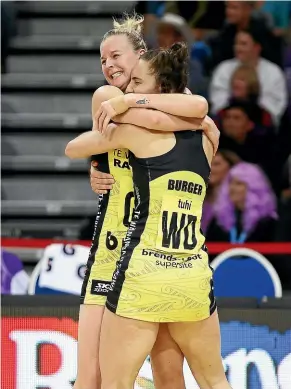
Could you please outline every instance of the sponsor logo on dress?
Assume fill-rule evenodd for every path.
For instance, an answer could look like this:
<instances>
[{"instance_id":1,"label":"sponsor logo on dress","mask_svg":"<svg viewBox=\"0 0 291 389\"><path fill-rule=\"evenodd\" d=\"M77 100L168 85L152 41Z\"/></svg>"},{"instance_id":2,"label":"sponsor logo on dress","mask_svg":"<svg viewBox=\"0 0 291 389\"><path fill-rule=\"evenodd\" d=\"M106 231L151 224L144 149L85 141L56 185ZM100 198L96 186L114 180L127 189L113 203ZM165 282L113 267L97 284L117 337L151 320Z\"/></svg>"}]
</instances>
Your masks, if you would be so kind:
<instances>
[{"instance_id":1,"label":"sponsor logo on dress","mask_svg":"<svg viewBox=\"0 0 291 389\"><path fill-rule=\"evenodd\" d=\"M96 280L92 280L91 289L91 294L96 295L98 295L107 296L108 292L109 292L111 283L110 281Z\"/></svg>"},{"instance_id":2,"label":"sponsor logo on dress","mask_svg":"<svg viewBox=\"0 0 291 389\"><path fill-rule=\"evenodd\" d=\"M200 254L195 254L191 256L186 256L182 258L178 258L171 254L165 254L161 252L150 250L143 249L142 251L142 255L147 256L151 256L155 258L156 258L156 266L168 268L192 268L193 266L191 262L193 260L197 260L202 259L202 255Z\"/></svg>"}]
</instances>

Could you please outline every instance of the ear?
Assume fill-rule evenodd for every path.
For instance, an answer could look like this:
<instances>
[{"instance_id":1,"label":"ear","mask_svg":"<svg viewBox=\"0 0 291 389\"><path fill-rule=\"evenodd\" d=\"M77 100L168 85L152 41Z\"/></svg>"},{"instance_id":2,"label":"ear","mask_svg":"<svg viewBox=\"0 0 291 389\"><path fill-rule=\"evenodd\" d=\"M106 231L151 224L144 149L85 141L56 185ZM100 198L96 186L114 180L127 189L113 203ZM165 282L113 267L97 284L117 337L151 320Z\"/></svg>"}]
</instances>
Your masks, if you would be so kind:
<instances>
[{"instance_id":1,"label":"ear","mask_svg":"<svg viewBox=\"0 0 291 389\"><path fill-rule=\"evenodd\" d=\"M147 51L145 49L141 49L139 52L139 57L140 57Z\"/></svg>"}]
</instances>

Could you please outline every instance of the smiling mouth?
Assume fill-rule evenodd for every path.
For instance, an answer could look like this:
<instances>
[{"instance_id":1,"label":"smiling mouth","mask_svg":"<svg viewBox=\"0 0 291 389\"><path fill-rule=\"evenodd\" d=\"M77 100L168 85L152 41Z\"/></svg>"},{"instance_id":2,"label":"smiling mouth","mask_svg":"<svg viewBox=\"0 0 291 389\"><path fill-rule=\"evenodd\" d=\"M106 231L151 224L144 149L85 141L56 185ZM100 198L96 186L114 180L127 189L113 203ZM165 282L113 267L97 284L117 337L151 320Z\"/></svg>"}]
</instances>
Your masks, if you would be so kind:
<instances>
[{"instance_id":1,"label":"smiling mouth","mask_svg":"<svg viewBox=\"0 0 291 389\"><path fill-rule=\"evenodd\" d=\"M117 78L123 74L123 72L117 72L111 75L111 77L112 79L116 79Z\"/></svg>"}]
</instances>

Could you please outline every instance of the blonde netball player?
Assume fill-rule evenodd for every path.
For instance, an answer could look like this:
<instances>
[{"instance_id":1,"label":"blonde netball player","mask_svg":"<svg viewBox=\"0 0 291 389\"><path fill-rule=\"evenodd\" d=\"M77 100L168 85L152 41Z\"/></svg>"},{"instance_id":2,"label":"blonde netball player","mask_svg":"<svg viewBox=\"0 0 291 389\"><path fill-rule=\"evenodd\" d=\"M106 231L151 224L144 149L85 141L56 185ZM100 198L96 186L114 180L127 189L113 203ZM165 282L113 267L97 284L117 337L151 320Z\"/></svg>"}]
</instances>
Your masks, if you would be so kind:
<instances>
[{"instance_id":1,"label":"blonde netball player","mask_svg":"<svg viewBox=\"0 0 291 389\"><path fill-rule=\"evenodd\" d=\"M109 133L105 136L95 131L83 134L68 144L66 154L73 158L84 158L94 153L102 153L112 149L127 147L130 151L130 163L132 167L135 199L135 207L131 223L124 241L108 295L102 326L100 350L100 361L103 389L132 388L140 367L154 346L158 335L160 323L166 324L171 335L184 354L194 375L199 371L198 384L201 389L230 389L225 376L220 351L220 333L215 301L212 288L212 272L208 262L208 256L200 226L202 207L209 175L213 149L209 141L200 132L186 131L173 133L155 132L129 125L114 125L109 126ZM127 90L141 95L132 94L124 95L117 89L101 90L104 98L116 96L101 106L98 116L103 121L139 104L151 106L156 97L154 93L178 91L185 81L187 50L183 44L176 44L171 50L145 53L133 70L131 82Z\"/></svg>"},{"instance_id":2,"label":"blonde netball player","mask_svg":"<svg viewBox=\"0 0 291 389\"><path fill-rule=\"evenodd\" d=\"M82 389L86 388L95 389L100 386L100 377L98 353L99 345L99 336L103 312L109 286L115 266L115 257L120 254L121 242L124 237L129 224L131 204L133 197L132 178L128 162L128 153L124 150L116 150L110 153L98 156L99 169L105 172L112 173L116 180L116 185L109 195L100 196L94 234L88 262L86 275L82 289L79 322L78 347L78 373L74 389ZM114 29L106 34L101 45L101 59L103 72L108 82L123 90L128 86L132 69L141 54L146 51L146 46L140 35L140 24L142 19L137 17L126 19L121 25L115 24ZM182 354L165 327L161 329L152 356L155 382L158 389L183 388L182 368L183 358ZM166 128L171 130L191 128L197 128L201 120L189 119L176 117L157 110L149 110L139 109L134 112L127 111L119 120L131 121L138 125L142 124L154 129ZM194 116L202 118L207 110L207 105L204 99L194 95L190 100L186 101L189 110L185 113L184 102L176 112L182 116L182 107L186 116ZM168 110L165 102L158 99L152 108ZM99 107L99 103L95 98L91 113L95 115Z\"/></svg>"}]
</instances>

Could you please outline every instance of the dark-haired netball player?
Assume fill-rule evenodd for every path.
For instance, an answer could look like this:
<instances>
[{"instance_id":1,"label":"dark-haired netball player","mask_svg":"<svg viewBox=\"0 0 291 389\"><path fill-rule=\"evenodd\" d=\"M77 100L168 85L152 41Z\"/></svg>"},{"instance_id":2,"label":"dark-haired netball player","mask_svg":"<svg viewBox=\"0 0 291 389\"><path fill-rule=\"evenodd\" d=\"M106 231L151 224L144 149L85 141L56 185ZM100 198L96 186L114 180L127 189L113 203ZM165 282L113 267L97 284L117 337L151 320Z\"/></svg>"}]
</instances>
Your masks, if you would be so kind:
<instances>
[{"instance_id":1,"label":"dark-haired netball player","mask_svg":"<svg viewBox=\"0 0 291 389\"><path fill-rule=\"evenodd\" d=\"M128 229L109 291L102 325L100 359L103 388L132 388L139 369L148 354L154 346L161 323L166 324L173 338L184 354L193 373L199 372L201 380L196 379L201 388L230 389L225 376L220 351L220 335L218 318L212 287L212 272L209 266L204 237L200 228L202 210L213 152L212 146L202 132L185 131L173 133L155 132L129 125L109 125L108 133L104 136L96 131L85 133L69 143L66 150L67 155L73 158L84 158L95 153L102 153L112 149L125 148L130 149L130 163L132 167L135 199L135 207L131 223ZM135 94L123 95L116 89L105 88L99 93L105 98L111 98L100 111L104 121L109 112L121 113L130 107L137 107L141 101L150 108L158 93L176 93L186 79L184 76L187 50L183 44L176 44L171 50L145 53L134 68L128 90ZM181 95L176 95L176 104Z\"/></svg>"}]
</instances>

